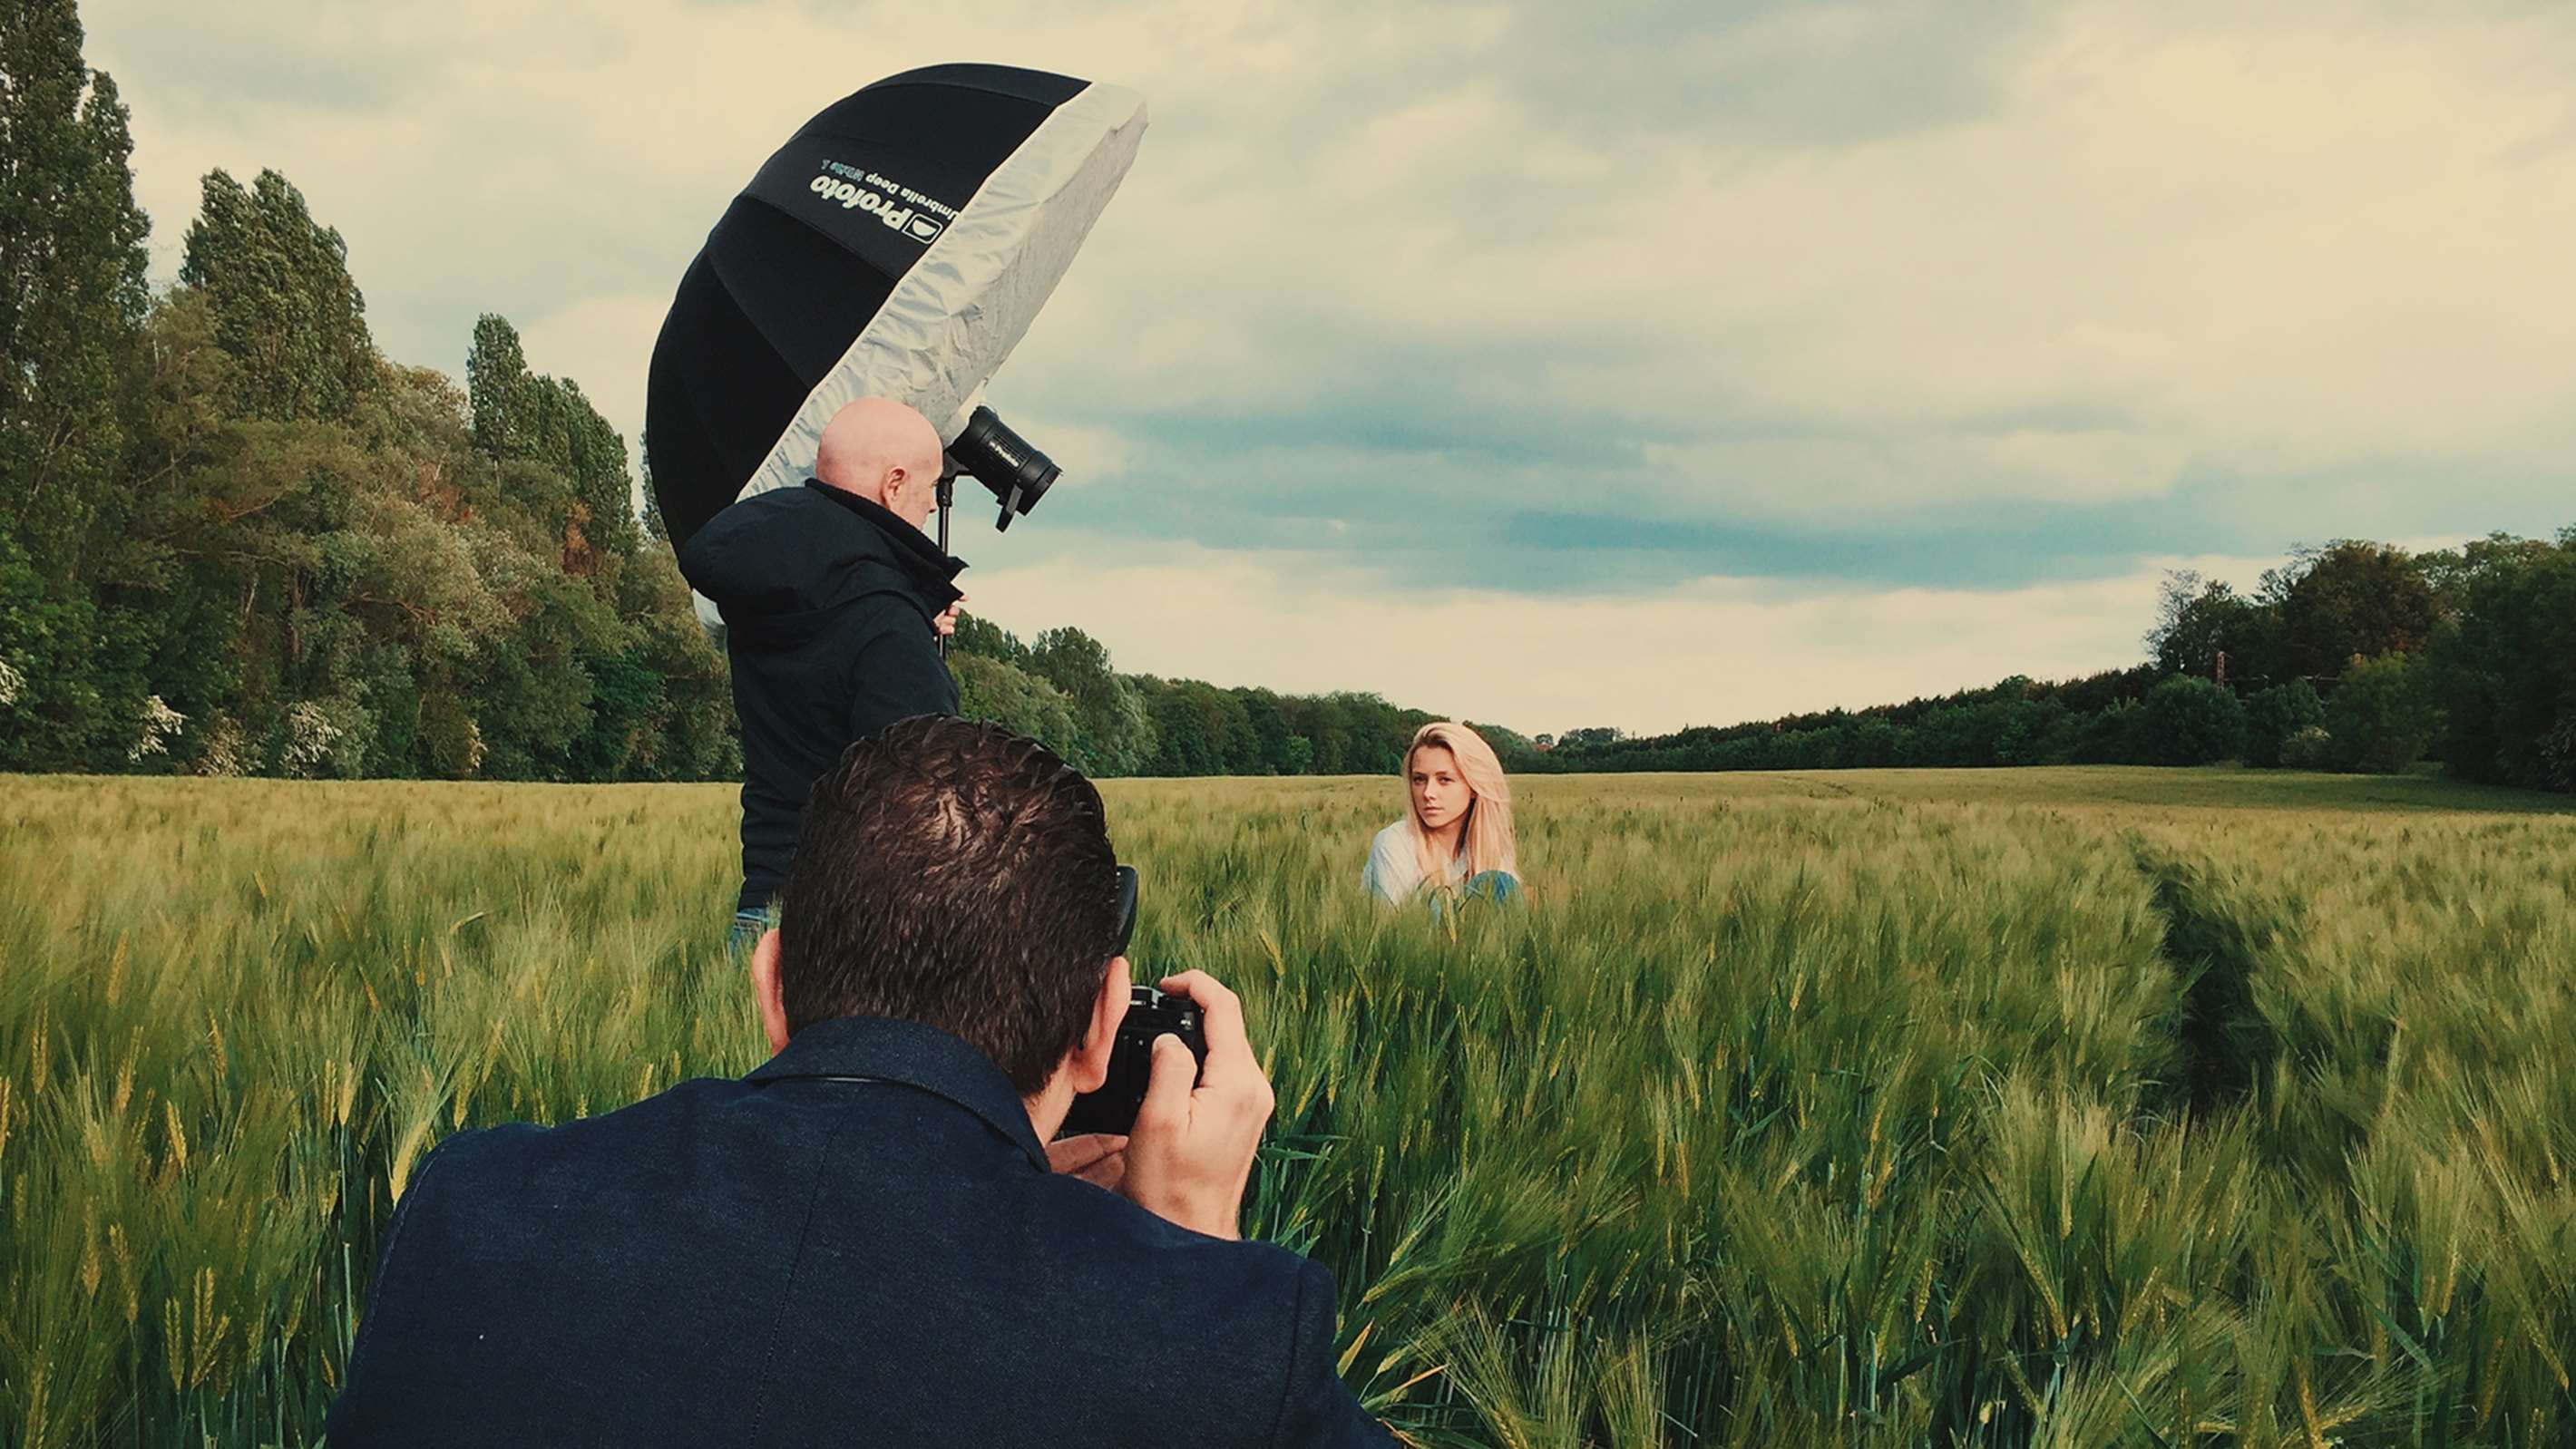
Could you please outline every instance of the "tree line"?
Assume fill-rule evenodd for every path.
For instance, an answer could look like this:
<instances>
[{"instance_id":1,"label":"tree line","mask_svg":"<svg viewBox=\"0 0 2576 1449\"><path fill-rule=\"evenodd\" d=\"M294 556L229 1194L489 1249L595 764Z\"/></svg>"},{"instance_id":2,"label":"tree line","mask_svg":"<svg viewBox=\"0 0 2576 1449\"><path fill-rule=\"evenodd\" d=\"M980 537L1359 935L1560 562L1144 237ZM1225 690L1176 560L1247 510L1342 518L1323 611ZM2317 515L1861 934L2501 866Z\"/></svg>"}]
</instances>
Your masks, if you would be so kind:
<instances>
[{"instance_id":1,"label":"tree line","mask_svg":"<svg viewBox=\"0 0 2576 1449\"><path fill-rule=\"evenodd\" d=\"M1475 724L1513 773L2013 766L2078 764L2199 765L2237 759L2254 766L2396 772L2433 757L2467 779L2545 790L2576 790L2576 527L2550 541L2499 534L2453 549L2416 553L2355 539L2297 551L2248 594L2185 570L2167 576L2141 664L2059 682L2014 676L1989 687L1883 705L1635 737L1605 725L1531 737L1492 724ZM964 713L999 720L1099 775L1394 773L1413 730L1435 716L1359 692L1303 697L1116 672L1104 647L1074 627L1050 628L1028 644L987 620L964 619L952 661Z\"/></svg>"},{"instance_id":2,"label":"tree line","mask_svg":"<svg viewBox=\"0 0 2576 1449\"><path fill-rule=\"evenodd\" d=\"M1395 774L1414 731L1441 716L1396 706L1374 693L1346 692L1309 696L1115 671L1107 648L1077 628L1058 625L1026 642L991 621L966 615L952 643L951 669L959 688L961 714L993 720L1045 744L1089 774L1154 776ZM1473 726L1508 759L1538 759L1534 742L1499 725Z\"/></svg>"},{"instance_id":3,"label":"tree line","mask_svg":"<svg viewBox=\"0 0 2576 1449\"><path fill-rule=\"evenodd\" d=\"M1634 739L1604 726L1536 738L1543 753L1518 768L1569 771L1791 769L2072 764L2197 765L2239 758L2251 766L2395 772L2434 758L2465 779L2544 790L2576 791L2576 527L2549 541L2498 534L2452 549L2413 553L2381 543L2348 539L2296 552L2248 593L2184 570L2167 576L2141 665L2057 683L2014 676L1990 687L1856 711L1837 710Z\"/></svg>"},{"instance_id":4,"label":"tree line","mask_svg":"<svg viewBox=\"0 0 2576 1449\"><path fill-rule=\"evenodd\" d=\"M127 113L110 76L84 67L75 5L33 0L0 19L0 471L0 768L286 775L585 780L726 778L739 768L727 679L671 559L633 509L626 445L573 383L530 371L514 328L496 315L476 323L464 389L436 370L393 364L374 345L342 240L282 175L264 170L247 186L221 170L206 175L175 286L155 295L146 285L146 217L133 198Z\"/></svg>"}]
</instances>

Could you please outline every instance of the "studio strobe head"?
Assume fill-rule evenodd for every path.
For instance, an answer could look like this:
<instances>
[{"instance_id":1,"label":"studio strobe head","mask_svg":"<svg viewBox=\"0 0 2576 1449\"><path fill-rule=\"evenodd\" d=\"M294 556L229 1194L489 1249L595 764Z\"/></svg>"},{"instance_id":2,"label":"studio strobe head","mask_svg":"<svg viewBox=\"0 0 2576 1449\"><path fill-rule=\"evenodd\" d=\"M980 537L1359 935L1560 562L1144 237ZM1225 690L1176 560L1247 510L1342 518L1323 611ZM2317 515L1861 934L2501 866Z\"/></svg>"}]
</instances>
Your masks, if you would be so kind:
<instances>
[{"instance_id":1,"label":"studio strobe head","mask_svg":"<svg viewBox=\"0 0 2576 1449\"><path fill-rule=\"evenodd\" d=\"M993 493L1001 505L996 531L1006 530L1015 514L1026 515L1062 472L1052 460L1014 432L990 407L978 406L964 428L947 449L957 472L973 476Z\"/></svg>"}]
</instances>

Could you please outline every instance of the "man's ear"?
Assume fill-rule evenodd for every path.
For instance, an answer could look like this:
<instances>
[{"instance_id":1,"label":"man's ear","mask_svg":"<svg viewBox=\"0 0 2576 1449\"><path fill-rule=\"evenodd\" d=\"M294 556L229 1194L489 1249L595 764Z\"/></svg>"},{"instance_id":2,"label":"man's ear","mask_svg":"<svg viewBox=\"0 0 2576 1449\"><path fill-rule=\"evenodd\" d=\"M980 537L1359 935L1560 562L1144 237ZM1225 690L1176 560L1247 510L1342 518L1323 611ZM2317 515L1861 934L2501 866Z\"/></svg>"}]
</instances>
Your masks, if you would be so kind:
<instances>
[{"instance_id":1,"label":"man's ear","mask_svg":"<svg viewBox=\"0 0 2576 1449\"><path fill-rule=\"evenodd\" d=\"M1118 1029L1129 1006L1131 993L1129 961L1122 955L1108 962L1084 1035L1069 1061L1071 1083L1077 1094L1098 1090L1106 1081Z\"/></svg>"},{"instance_id":2,"label":"man's ear","mask_svg":"<svg viewBox=\"0 0 2576 1449\"><path fill-rule=\"evenodd\" d=\"M783 990L779 967L781 951L779 931L774 927L764 932L751 953L749 966L752 985L761 1021L773 1051L783 1050L789 1041L788 1019L783 1003Z\"/></svg>"}]
</instances>

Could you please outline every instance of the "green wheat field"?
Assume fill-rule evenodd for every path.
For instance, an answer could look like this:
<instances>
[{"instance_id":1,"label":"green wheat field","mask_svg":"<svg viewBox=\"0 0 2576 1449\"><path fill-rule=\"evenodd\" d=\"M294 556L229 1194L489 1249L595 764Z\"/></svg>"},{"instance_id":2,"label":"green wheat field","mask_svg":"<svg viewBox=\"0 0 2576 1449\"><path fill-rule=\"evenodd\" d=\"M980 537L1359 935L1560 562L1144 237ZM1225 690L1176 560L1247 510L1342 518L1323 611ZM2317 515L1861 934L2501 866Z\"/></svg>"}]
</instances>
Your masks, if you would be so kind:
<instances>
[{"instance_id":1,"label":"green wheat field","mask_svg":"<svg viewBox=\"0 0 2576 1449\"><path fill-rule=\"evenodd\" d=\"M1345 1376L1409 1443L1435 1445L2576 1446L2576 815L2560 802L2414 779L2079 769L1528 779L1519 784L1527 911L1379 912L1356 885L1369 834L1401 808L1393 780L1121 781L1106 785L1118 849L1145 873L1139 970L1209 969L1242 992L1279 1096L1246 1227L1320 1258L1340 1281ZM429 1146L463 1127L605 1113L690 1075L743 1073L765 1055L737 968L722 952L733 870L731 789L18 778L0 784L0 1444L310 1444L341 1375L389 1208Z\"/></svg>"}]
</instances>

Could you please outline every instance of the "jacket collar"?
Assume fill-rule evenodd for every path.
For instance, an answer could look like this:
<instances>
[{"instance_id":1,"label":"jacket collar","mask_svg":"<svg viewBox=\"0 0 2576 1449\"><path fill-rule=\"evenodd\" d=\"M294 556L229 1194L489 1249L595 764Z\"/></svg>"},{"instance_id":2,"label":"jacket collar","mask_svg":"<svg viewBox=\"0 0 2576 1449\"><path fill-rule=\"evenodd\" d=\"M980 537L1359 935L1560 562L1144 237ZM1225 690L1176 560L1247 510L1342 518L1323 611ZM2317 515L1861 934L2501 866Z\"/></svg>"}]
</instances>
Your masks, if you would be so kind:
<instances>
[{"instance_id":1,"label":"jacket collar","mask_svg":"<svg viewBox=\"0 0 2576 1449\"><path fill-rule=\"evenodd\" d=\"M942 1097L979 1117L997 1134L1018 1146L1041 1172L1051 1170L1021 1099L1008 1078L990 1058L958 1038L924 1024L894 1018L854 1016L811 1022L766 1064L742 1079L749 1084L800 1078L863 1077L907 1085Z\"/></svg>"},{"instance_id":2,"label":"jacket collar","mask_svg":"<svg viewBox=\"0 0 2576 1449\"><path fill-rule=\"evenodd\" d=\"M921 529L872 500L809 478L804 485L853 513L887 539L903 569L933 591L945 588L951 596L955 595L954 578L967 564L941 550Z\"/></svg>"}]
</instances>

